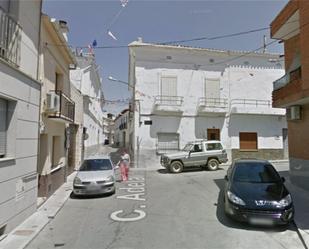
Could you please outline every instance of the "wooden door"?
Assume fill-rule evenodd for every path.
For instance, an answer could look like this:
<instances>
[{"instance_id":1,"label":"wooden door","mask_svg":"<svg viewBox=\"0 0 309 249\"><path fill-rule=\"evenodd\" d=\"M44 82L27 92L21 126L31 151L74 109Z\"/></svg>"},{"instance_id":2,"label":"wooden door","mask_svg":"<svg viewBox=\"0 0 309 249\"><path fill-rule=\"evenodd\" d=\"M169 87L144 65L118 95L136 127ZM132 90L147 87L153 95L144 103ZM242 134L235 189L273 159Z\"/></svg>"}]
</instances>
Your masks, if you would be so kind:
<instances>
[{"instance_id":1,"label":"wooden door","mask_svg":"<svg viewBox=\"0 0 309 249\"><path fill-rule=\"evenodd\" d=\"M220 140L220 129L207 129L207 140Z\"/></svg>"}]
</instances>

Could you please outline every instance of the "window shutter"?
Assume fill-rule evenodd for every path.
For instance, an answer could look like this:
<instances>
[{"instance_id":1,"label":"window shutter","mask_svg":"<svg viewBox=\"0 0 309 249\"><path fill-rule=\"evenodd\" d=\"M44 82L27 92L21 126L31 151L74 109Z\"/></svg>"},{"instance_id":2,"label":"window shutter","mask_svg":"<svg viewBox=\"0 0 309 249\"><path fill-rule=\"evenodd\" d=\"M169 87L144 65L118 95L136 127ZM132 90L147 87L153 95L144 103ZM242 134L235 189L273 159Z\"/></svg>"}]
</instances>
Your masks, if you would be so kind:
<instances>
[{"instance_id":1,"label":"window shutter","mask_svg":"<svg viewBox=\"0 0 309 249\"><path fill-rule=\"evenodd\" d=\"M158 133L158 143L157 148L159 153L163 152L166 153L169 151L172 151L179 150L179 134L175 133Z\"/></svg>"},{"instance_id":2,"label":"window shutter","mask_svg":"<svg viewBox=\"0 0 309 249\"><path fill-rule=\"evenodd\" d=\"M256 150L258 149L257 138L257 133L241 132L240 134L239 132L240 145L240 149L243 150Z\"/></svg>"},{"instance_id":3,"label":"window shutter","mask_svg":"<svg viewBox=\"0 0 309 249\"><path fill-rule=\"evenodd\" d=\"M220 98L220 79L206 79L205 84L205 96L207 99Z\"/></svg>"},{"instance_id":4,"label":"window shutter","mask_svg":"<svg viewBox=\"0 0 309 249\"><path fill-rule=\"evenodd\" d=\"M175 77L162 77L161 80L161 95L164 96L177 96L177 78Z\"/></svg>"},{"instance_id":5,"label":"window shutter","mask_svg":"<svg viewBox=\"0 0 309 249\"><path fill-rule=\"evenodd\" d=\"M6 142L7 124L7 101L3 99L0 98L0 157L4 157L6 152Z\"/></svg>"}]
</instances>

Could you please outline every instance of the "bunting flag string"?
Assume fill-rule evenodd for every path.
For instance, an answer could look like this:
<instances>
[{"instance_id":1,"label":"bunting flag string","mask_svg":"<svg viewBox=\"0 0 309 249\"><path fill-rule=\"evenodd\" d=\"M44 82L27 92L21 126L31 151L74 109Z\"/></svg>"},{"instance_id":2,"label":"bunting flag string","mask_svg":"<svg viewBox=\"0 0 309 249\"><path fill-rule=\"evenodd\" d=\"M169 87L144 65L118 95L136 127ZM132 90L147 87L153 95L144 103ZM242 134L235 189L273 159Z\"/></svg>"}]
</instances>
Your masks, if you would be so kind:
<instances>
[{"instance_id":1,"label":"bunting flag string","mask_svg":"<svg viewBox=\"0 0 309 249\"><path fill-rule=\"evenodd\" d=\"M107 33L110 37L117 41L117 39L114 35L109 29L107 32Z\"/></svg>"},{"instance_id":2,"label":"bunting flag string","mask_svg":"<svg viewBox=\"0 0 309 249\"><path fill-rule=\"evenodd\" d=\"M118 40L116 36L112 33L111 29L112 27L120 17L123 11L127 5L129 1L130 0L120 0L121 5L121 9L115 14L108 26L107 33L112 39L117 41Z\"/></svg>"}]
</instances>

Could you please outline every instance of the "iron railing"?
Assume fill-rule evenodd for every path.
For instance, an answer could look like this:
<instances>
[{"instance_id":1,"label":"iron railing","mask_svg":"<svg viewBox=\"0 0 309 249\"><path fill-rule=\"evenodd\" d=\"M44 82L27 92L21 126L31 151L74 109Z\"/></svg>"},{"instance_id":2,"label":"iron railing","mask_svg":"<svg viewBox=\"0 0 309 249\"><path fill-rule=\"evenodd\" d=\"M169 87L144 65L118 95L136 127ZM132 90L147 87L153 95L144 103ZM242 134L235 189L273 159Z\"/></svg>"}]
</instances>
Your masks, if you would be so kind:
<instances>
[{"instance_id":1,"label":"iron railing","mask_svg":"<svg viewBox=\"0 0 309 249\"><path fill-rule=\"evenodd\" d=\"M204 98L199 98L198 102L198 106L201 107L219 108L227 108L228 106L228 99L222 98L206 98L202 97Z\"/></svg>"},{"instance_id":2,"label":"iron railing","mask_svg":"<svg viewBox=\"0 0 309 249\"><path fill-rule=\"evenodd\" d=\"M22 30L20 25L2 9L0 7L0 57L4 59L10 63L14 64L15 66L19 66L20 62L20 50L21 38Z\"/></svg>"},{"instance_id":3,"label":"iron railing","mask_svg":"<svg viewBox=\"0 0 309 249\"><path fill-rule=\"evenodd\" d=\"M248 99L232 99L231 102L231 107L235 106L242 107L251 107L249 108L256 107L267 107L271 108L272 106L272 102L270 100L266 100Z\"/></svg>"},{"instance_id":4,"label":"iron railing","mask_svg":"<svg viewBox=\"0 0 309 249\"><path fill-rule=\"evenodd\" d=\"M301 67L299 67L294 70L284 75L284 76L277 80L273 82L273 87L274 91L284 87L285 86L294 80L302 78L301 77Z\"/></svg>"},{"instance_id":5,"label":"iron railing","mask_svg":"<svg viewBox=\"0 0 309 249\"><path fill-rule=\"evenodd\" d=\"M155 97L155 105L159 105L172 106L181 106L183 102L183 97L179 96L164 96L160 95Z\"/></svg>"},{"instance_id":6,"label":"iron railing","mask_svg":"<svg viewBox=\"0 0 309 249\"><path fill-rule=\"evenodd\" d=\"M59 97L59 105L57 110L49 116L51 117L55 117L60 118L67 120L71 122L74 122L75 114L75 105L74 101L73 101L61 91L60 90L56 90L52 92L55 92Z\"/></svg>"}]
</instances>

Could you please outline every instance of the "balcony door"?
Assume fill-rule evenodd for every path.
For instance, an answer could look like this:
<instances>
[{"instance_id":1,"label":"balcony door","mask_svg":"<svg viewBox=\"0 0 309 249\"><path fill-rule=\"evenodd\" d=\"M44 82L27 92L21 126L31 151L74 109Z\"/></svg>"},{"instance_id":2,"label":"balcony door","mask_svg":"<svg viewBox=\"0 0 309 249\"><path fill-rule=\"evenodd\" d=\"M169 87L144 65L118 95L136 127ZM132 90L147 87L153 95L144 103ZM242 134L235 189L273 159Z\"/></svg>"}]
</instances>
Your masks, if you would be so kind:
<instances>
[{"instance_id":1,"label":"balcony door","mask_svg":"<svg viewBox=\"0 0 309 249\"><path fill-rule=\"evenodd\" d=\"M177 77L168 76L170 77L165 76L163 77L161 77L161 87L160 85L161 92L160 97L161 95L161 104L166 105L170 105L177 104L177 99L175 98L177 95Z\"/></svg>"},{"instance_id":2,"label":"balcony door","mask_svg":"<svg viewBox=\"0 0 309 249\"><path fill-rule=\"evenodd\" d=\"M209 78L205 79L205 98L208 99L219 99L220 97L220 79L207 79Z\"/></svg>"}]
</instances>

